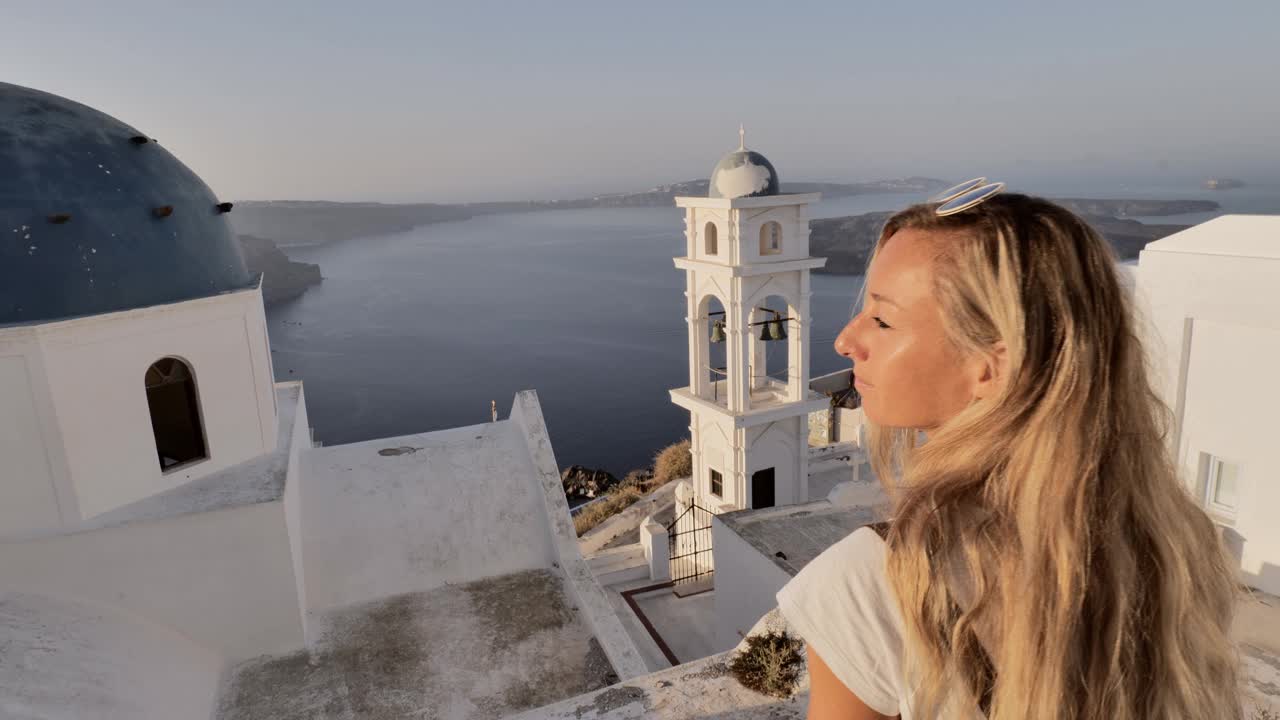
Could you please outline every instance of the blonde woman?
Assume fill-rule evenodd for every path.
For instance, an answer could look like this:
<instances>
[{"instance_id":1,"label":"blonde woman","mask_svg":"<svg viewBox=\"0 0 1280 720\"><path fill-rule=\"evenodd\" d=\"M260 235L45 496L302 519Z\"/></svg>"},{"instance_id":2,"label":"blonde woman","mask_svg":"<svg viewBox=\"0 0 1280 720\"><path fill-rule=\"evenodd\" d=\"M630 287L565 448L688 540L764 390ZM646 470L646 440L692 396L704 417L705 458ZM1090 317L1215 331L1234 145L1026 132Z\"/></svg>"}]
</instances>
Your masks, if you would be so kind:
<instances>
[{"instance_id":1,"label":"blonde woman","mask_svg":"<svg viewBox=\"0 0 1280 720\"><path fill-rule=\"evenodd\" d=\"M993 720L1239 720L1238 658L1229 631L1239 586L1214 526L1180 483L1168 452L1169 412L1153 391L1145 357L1111 247L1079 218L1056 204L974 182L945 201L912 206L889 219L871 257L860 309L836 339L835 350L851 360L867 423L870 460L891 501L886 522L854 532L817 557L777 594L780 610L805 641L811 679L809 720L989 718Z\"/></svg>"}]
</instances>

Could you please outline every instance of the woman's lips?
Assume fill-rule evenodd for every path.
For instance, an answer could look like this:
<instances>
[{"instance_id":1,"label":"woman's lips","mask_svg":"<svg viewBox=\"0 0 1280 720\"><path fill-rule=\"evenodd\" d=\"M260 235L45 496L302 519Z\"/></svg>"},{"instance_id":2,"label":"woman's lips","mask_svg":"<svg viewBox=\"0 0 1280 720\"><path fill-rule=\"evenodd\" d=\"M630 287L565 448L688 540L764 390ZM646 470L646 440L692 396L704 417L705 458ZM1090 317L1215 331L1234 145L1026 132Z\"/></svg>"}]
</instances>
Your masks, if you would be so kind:
<instances>
[{"instance_id":1,"label":"woman's lips","mask_svg":"<svg viewBox=\"0 0 1280 720\"><path fill-rule=\"evenodd\" d=\"M866 382L859 377L855 373L854 378L854 383L855 387L860 388L870 388L874 386Z\"/></svg>"}]
</instances>

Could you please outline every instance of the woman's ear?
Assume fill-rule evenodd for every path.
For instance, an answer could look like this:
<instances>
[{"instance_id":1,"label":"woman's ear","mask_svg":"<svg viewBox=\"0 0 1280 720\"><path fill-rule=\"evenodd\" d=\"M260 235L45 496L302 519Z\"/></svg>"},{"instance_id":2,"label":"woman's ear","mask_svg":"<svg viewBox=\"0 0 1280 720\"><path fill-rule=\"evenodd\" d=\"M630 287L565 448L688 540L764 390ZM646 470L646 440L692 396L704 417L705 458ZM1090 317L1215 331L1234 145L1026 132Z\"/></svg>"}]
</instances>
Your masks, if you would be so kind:
<instances>
[{"instance_id":1,"label":"woman's ear","mask_svg":"<svg viewBox=\"0 0 1280 720\"><path fill-rule=\"evenodd\" d=\"M972 383L972 393L975 399L981 399L995 396L1002 392L1008 380L1009 366L1007 347L1003 341L998 341L990 352L975 359L974 372Z\"/></svg>"}]
</instances>

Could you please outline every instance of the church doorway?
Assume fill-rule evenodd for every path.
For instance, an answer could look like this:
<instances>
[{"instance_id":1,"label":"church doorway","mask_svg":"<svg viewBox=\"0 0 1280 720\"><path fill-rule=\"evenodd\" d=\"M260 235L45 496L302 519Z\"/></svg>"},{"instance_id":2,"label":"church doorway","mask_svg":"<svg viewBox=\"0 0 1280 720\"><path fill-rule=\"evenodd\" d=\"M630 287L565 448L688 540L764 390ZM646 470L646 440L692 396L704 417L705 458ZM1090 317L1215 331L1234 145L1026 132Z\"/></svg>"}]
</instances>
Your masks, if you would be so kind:
<instances>
[{"instance_id":1,"label":"church doorway","mask_svg":"<svg viewBox=\"0 0 1280 720\"><path fill-rule=\"evenodd\" d=\"M752 476L752 509L766 508L775 506L775 468L768 468L755 472Z\"/></svg>"}]
</instances>

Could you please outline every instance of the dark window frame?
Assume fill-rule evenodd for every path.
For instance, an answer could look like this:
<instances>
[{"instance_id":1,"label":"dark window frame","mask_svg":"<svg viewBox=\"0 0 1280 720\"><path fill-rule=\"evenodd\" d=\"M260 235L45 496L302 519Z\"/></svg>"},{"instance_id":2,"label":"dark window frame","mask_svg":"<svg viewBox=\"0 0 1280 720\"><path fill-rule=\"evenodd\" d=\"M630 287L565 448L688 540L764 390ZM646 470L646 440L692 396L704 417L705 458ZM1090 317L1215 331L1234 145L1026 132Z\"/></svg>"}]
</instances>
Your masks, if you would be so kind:
<instances>
[{"instance_id":1,"label":"dark window frame","mask_svg":"<svg viewBox=\"0 0 1280 720\"><path fill-rule=\"evenodd\" d=\"M157 456L162 475L182 471L211 458L197 378L191 363L181 357L165 356L152 363L144 374L144 388ZM182 422L186 426L183 431L164 426L165 422ZM167 455L165 451L186 444L185 452ZM168 408L160 408L158 417L158 408L163 402ZM166 457L174 461L165 465Z\"/></svg>"}]
</instances>

